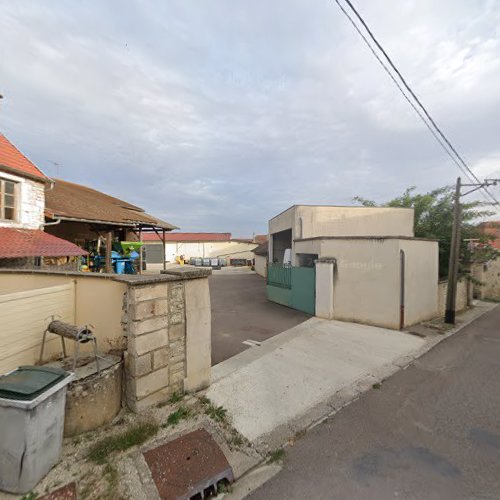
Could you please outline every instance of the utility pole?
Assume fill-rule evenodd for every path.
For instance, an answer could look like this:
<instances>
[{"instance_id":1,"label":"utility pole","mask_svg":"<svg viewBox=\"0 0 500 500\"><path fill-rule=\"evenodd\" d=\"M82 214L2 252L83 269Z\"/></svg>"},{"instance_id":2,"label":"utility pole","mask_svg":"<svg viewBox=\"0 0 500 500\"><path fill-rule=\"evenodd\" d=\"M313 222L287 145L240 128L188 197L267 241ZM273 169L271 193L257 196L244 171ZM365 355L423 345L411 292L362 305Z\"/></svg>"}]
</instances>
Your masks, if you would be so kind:
<instances>
[{"instance_id":1,"label":"utility pole","mask_svg":"<svg viewBox=\"0 0 500 500\"><path fill-rule=\"evenodd\" d=\"M449 260L448 280L445 315L444 322L450 324L455 324L456 304L456 297L461 241L462 208L460 202L460 198L482 188L490 186L496 186L500 181L500 179L485 179L482 183L462 184L460 176L457 180L454 201L453 221ZM462 194L460 189L465 186L473 188Z\"/></svg>"},{"instance_id":2,"label":"utility pole","mask_svg":"<svg viewBox=\"0 0 500 500\"><path fill-rule=\"evenodd\" d=\"M445 323L455 324L456 295L460 247L461 223L461 207L460 203L461 189L461 177L457 178L454 202L454 207L452 233L450 249L448 274L447 295L446 300Z\"/></svg>"}]
</instances>

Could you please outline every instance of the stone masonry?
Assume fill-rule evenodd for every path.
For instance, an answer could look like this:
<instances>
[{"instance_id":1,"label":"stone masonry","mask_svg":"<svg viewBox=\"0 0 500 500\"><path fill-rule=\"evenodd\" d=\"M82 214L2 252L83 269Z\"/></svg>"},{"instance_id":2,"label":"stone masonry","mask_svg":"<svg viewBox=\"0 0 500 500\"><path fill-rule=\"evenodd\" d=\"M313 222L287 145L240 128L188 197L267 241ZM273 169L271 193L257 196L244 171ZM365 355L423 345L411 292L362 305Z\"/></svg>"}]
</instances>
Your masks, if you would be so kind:
<instances>
[{"instance_id":1,"label":"stone masonry","mask_svg":"<svg viewBox=\"0 0 500 500\"><path fill-rule=\"evenodd\" d=\"M127 338L127 349L125 353L125 400L128 407L136 412L142 409L168 400L173 393L188 390L197 390L209 384L210 358L210 324L203 323L186 308L186 289L197 301L192 285L187 288L188 283L197 282L199 287L208 291L207 271L186 269L183 273L150 277L139 277L121 278L128 281L128 287L124 297L122 324ZM189 338L194 335L200 338L201 358L199 352L190 355L188 347L198 340ZM191 371L196 374L208 371L208 375L198 383L199 377L191 376L192 382L185 387L188 376L188 361ZM204 338L208 339L208 348L206 344ZM186 359L191 356L191 360Z\"/></svg>"},{"instance_id":2,"label":"stone masonry","mask_svg":"<svg viewBox=\"0 0 500 500\"><path fill-rule=\"evenodd\" d=\"M126 354L126 403L134 412L144 407L166 400L175 392L182 392L185 374L185 341L184 281L171 281L130 287L125 297L125 319L124 323L128 340L128 346Z\"/></svg>"}]
</instances>

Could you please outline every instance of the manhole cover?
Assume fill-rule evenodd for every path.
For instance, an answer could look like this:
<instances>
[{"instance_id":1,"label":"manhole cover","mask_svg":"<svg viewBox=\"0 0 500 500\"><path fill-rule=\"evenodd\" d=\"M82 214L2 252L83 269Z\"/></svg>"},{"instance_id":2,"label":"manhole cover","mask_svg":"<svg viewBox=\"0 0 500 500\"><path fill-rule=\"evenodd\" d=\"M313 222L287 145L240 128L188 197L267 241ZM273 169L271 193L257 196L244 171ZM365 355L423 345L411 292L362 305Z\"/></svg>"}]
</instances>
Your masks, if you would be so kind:
<instances>
[{"instance_id":1,"label":"manhole cover","mask_svg":"<svg viewBox=\"0 0 500 500\"><path fill-rule=\"evenodd\" d=\"M41 497L39 500L77 500L76 487L76 483L72 482Z\"/></svg>"},{"instance_id":2,"label":"manhole cover","mask_svg":"<svg viewBox=\"0 0 500 500\"><path fill-rule=\"evenodd\" d=\"M198 499L216 494L218 482L233 482L233 474L232 469L222 451L208 432L204 429L199 429L144 453L145 459L150 469L160 496L163 500Z\"/></svg>"}]
</instances>

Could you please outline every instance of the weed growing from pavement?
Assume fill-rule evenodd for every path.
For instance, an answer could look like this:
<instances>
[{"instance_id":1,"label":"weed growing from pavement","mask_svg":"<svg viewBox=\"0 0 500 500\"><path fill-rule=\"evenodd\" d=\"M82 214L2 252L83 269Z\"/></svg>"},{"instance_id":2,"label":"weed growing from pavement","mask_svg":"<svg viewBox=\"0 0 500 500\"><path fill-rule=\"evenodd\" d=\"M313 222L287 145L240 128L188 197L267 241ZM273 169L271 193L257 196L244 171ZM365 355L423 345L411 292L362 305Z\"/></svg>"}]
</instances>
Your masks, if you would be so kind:
<instances>
[{"instance_id":1,"label":"weed growing from pavement","mask_svg":"<svg viewBox=\"0 0 500 500\"><path fill-rule=\"evenodd\" d=\"M225 422L227 417L227 410L221 406L217 407L211 404L207 406L204 413L214 420L218 422Z\"/></svg>"},{"instance_id":2,"label":"weed growing from pavement","mask_svg":"<svg viewBox=\"0 0 500 500\"><path fill-rule=\"evenodd\" d=\"M268 456L267 463L270 464L278 462L280 462L284 459L285 455L285 451L283 448L279 448L269 453Z\"/></svg>"},{"instance_id":3,"label":"weed growing from pavement","mask_svg":"<svg viewBox=\"0 0 500 500\"><path fill-rule=\"evenodd\" d=\"M185 395L179 392L175 392L170 396L169 401L170 403L174 404L179 402L183 400L184 396Z\"/></svg>"},{"instance_id":4,"label":"weed growing from pavement","mask_svg":"<svg viewBox=\"0 0 500 500\"><path fill-rule=\"evenodd\" d=\"M107 461L104 468L104 476L108 482L108 494L112 499L112 494L116 488L118 484L118 471L115 466L115 465L108 461Z\"/></svg>"},{"instance_id":5,"label":"weed growing from pavement","mask_svg":"<svg viewBox=\"0 0 500 500\"><path fill-rule=\"evenodd\" d=\"M171 413L167 418L167 422L166 424L162 424L162 427L174 426L178 424L181 420L186 419L190 417L192 413L191 410L185 407L181 406L179 409Z\"/></svg>"},{"instance_id":6,"label":"weed growing from pavement","mask_svg":"<svg viewBox=\"0 0 500 500\"><path fill-rule=\"evenodd\" d=\"M21 500L36 500L38 496L39 495L35 492L31 492L24 494L21 498Z\"/></svg>"},{"instance_id":7,"label":"weed growing from pavement","mask_svg":"<svg viewBox=\"0 0 500 500\"><path fill-rule=\"evenodd\" d=\"M381 388L381 384L379 383L374 383L372 386L373 389L379 389Z\"/></svg>"},{"instance_id":8,"label":"weed growing from pavement","mask_svg":"<svg viewBox=\"0 0 500 500\"><path fill-rule=\"evenodd\" d=\"M124 431L115 435L106 437L95 443L91 448L88 457L90 460L98 464L105 464L109 455L116 451L123 451L133 446L138 445L143 443L158 432L159 428L158 424L153 421L148 421L135 424Z\"/></svg>"}]
</instances>

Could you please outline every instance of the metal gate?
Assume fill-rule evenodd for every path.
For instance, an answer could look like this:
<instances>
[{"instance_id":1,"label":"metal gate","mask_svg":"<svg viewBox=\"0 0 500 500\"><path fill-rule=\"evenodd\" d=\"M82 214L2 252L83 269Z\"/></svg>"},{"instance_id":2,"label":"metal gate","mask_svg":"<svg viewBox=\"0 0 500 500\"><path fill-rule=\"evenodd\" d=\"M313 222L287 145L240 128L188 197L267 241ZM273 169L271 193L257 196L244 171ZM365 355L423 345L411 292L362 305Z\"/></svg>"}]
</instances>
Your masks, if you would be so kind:
<instances>
[{"instance_id":1,"label":"metal gate","mask_svg":"<svg viewBox=\"0 0 500 500\"><path fill-rule=\"evenodd\" d=\"M267 296L269 300L307 313L313 315L315 314L315 287L316 283L315 268L286 266L282 265L273 264L268 266L267 287Z\"/></svg>"}]
</instances>

